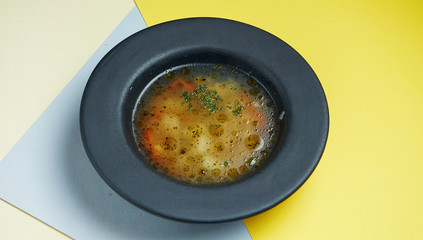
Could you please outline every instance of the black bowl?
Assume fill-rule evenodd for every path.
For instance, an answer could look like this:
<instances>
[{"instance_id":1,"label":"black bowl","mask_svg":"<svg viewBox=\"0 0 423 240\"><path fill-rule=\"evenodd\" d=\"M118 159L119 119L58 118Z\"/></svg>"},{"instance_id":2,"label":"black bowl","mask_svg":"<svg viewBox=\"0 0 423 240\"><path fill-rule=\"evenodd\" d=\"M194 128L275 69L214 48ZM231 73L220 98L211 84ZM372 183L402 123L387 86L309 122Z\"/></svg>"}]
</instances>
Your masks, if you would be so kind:
<instances>
[{"instance_id":1,"label":"black bowl","mask_svg":"<svg viewBox=\"0 0 423 240\"><path fill-rule=\"evenodd\" d=\"M280 203L296 191L309 177L317 165L325 147L328 131L329 119L326 99L318 78L307 63L294 49L278 38L264 31L249 25L234 21L214 18L192 18L163 23L143 30L129 37L116 46L102 59L93 72L88 82L82 99L80 115L81 134L85 149L94 167L109 186L134 205L157 215L177 220L206 223L231 221L248 217L264 211ZM132 131L132 114L138 98L145 87L158 75L171 68L182 65L196 63L212 63L229 65L253 76L265 87L277 106L279 112L285 111L284 119L275 149L270 155L265 165L251 176L230 184L211 186L194 186L175 181L155 172L144 160L145 156L138 150Z\"/></svg>"}]
</instances>

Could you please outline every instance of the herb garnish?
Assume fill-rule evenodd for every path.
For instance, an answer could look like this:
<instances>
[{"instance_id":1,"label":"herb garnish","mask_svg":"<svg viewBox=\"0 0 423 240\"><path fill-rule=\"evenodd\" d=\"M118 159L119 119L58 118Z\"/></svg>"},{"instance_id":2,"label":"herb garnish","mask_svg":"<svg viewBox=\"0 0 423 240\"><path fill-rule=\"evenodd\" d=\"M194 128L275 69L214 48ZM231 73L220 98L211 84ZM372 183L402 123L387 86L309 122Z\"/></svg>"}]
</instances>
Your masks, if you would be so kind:
<instances>
[{"instance_id":1,"label":"herb garnish","mask_svg":"<svg viewBox=\"0 0 423 240\"><path fill-rule=\"evenodd\" d=\"M232 159L229 159L225 161L222 163L222 166L226 167L227 166L228 166L231 161L232 163Z\"/></svg>"},{"instance_id":2,"label":"herb garnish","mask_svg":"<svg viewBox=\"0 0 423 240\"><path fill-rule=\"evenodd\" d=\"M208 89L208 87L204 85L198 85L196 89L192 92L190 93L184 90L182 94L181 95L184 99L184 101L180 104L188 103L188 110L193 111L194 111L198 110L194 108L193 101L197 102L197 104L200 108L205 110L209 112L209 114L213 114L222 109L223 108L218 105L222 100L222 99L216 91Z\"/></svg>"},{"instance_id":3,"label":"herb garnish","mask_svg":"<svg viewBox=\"0 0 423 240\"><path fill-rule=\"evenodd\" d=\"M236 116L241 116L242 114L241 115L241 110L245 109L244 108L241 103L237 100L232 103L232 106L227 106L228 109L232 109L232 113Z\"/></svg>"},{"instance_id":4,"label":"herb garnish","mask_svg":"<svg viewBox=\"0 0 423 240\"><path fill-rule=\"evenodd\" d=\"M175 73L173 72L166 72L165 75L166 78L169 79L173 79L175 77Z\"/></svg>"}]
</instances>

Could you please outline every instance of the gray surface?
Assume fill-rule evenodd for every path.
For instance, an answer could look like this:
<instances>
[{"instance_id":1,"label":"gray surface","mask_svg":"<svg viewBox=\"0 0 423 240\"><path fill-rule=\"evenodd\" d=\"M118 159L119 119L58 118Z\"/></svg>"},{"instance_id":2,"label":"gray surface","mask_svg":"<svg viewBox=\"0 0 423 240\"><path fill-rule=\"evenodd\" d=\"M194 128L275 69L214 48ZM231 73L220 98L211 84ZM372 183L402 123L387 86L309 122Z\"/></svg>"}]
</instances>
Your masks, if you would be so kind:
<instances>
[{"instance_id":1,"label":"gray surface","mask_svg":"<svg viewBox=\"0 0 423 240\"><path fill-rule=\"evenodd\" d=\"M103 182L90 163L83 148L79 131L79 106L83 90L91 72L100 59L116 44L133 33L146 27L145 23L135 7L130 13L70 82L10 152L0 163L0 198L14 205L75 239L251 239L243 221L219 224L190 224L171 221L154 216L131 205L119 196Z\"/></svg>"}]
</instances>

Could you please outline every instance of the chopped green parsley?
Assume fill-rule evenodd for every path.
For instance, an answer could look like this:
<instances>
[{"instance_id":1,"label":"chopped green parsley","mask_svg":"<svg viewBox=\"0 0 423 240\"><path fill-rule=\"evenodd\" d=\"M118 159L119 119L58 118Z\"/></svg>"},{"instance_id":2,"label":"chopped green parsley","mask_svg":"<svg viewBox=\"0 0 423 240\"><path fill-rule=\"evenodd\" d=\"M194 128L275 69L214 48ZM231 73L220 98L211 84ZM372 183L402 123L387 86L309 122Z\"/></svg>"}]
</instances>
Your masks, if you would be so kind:
<instances>
[{"instance_id":1,"label":"chopped green parsley","mask_svg":"<svg viewBox=\"0 0 423 240\"><path fill-rule=\"evenodd\" d=\"M194 108L194 104L196 103L200 108L209 112L209 114L213 114L217 112L218 110L222 110L222 107L219 106L219 103L222 102L222 99L216 91L208 89L208 87L204 85L198 85L196 89L192 92L190 93L184 90L182 94L180 95L182 96L184 100L181 104L183 105L188 102L188 110L192 111L196 111L198 109Z\"/></svg>"}]
</instances>

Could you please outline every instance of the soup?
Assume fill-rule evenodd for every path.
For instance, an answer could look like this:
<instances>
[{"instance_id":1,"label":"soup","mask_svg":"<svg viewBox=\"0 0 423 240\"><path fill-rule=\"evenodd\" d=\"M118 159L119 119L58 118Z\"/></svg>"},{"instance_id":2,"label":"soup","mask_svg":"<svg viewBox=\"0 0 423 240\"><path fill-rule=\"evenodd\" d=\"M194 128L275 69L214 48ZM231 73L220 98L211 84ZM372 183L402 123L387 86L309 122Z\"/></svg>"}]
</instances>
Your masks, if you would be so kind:
<instances>
[{"instance_id":1,"label":"soup","mask_svg":"<svg viewBox=\"0 0 423 240\"><path fill-rule=\"evenodd\" d=\"M228 183L242 178L254 172L264 163L274 146L279 129L277 124L276 107L264 88L253 78L239 71L228 66L211 64L198 64L182 66L172 69L158 76L148 88L142 93L133 116L133 125L134 135L139 148L147 157L152 167L162 174L182 182L199 185Z\"/></svg>"}]
</instances>

